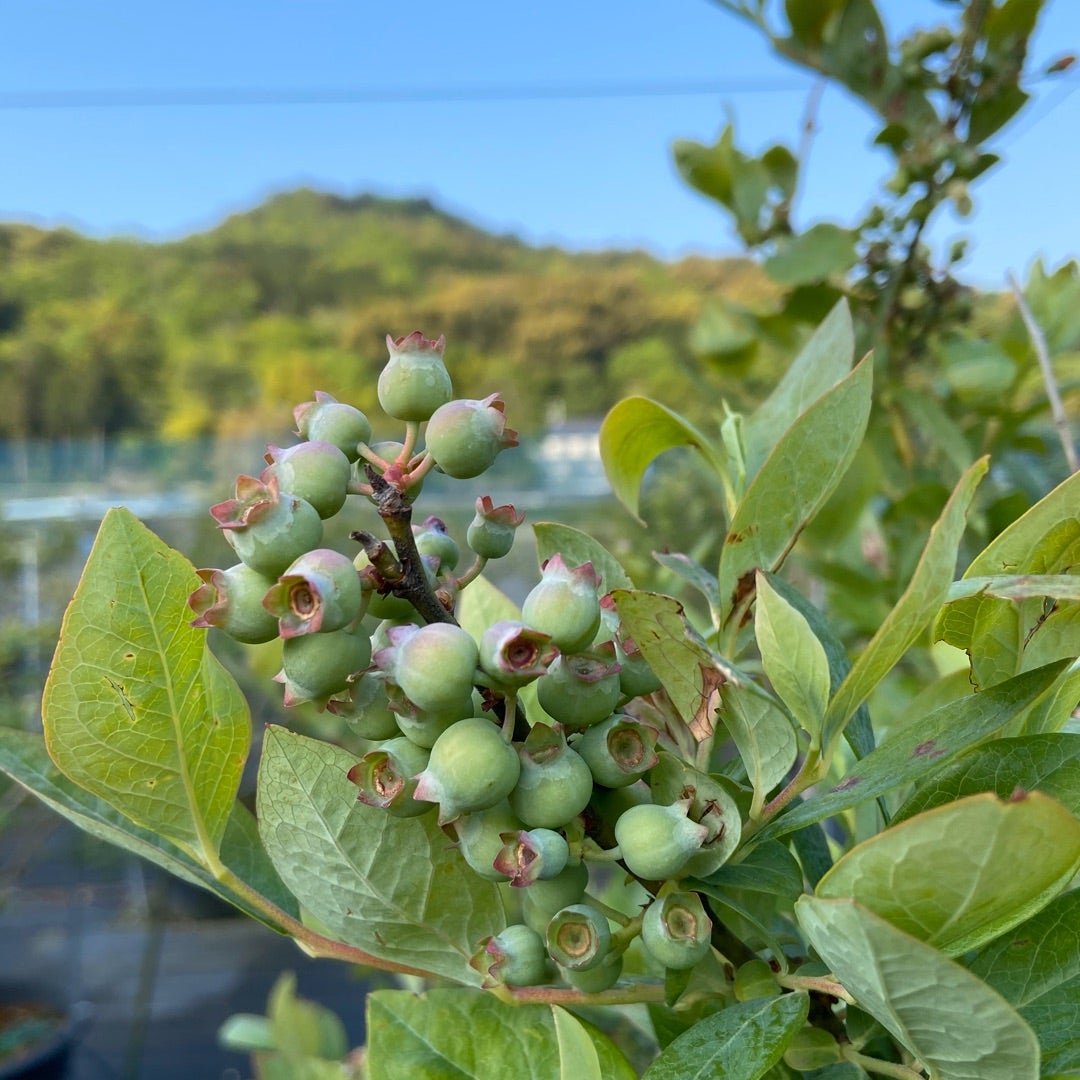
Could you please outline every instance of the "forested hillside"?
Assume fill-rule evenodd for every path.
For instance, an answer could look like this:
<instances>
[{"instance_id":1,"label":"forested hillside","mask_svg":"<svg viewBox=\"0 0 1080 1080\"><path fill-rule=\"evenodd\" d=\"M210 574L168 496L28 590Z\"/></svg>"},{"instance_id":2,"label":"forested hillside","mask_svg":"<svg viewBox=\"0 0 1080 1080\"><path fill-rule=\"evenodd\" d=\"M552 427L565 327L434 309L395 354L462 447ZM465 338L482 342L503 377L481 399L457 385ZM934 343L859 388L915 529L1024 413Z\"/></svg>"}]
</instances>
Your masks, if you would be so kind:
<instances>
[{"instance_id":1,"label":"forested hillside","mask_svg":"<svg viewBox=\"0 0 1080 1080\"><path fill-rule=\"evenodd\" d=\"M90 239L68 229L44 230L26 225L0 225L0 438L40 438L156 432L169 436L234 435L281 426L282 410L322 389L371 409L377 372L385 361L384 335L419 330L448 337L447 359L459 395L478 396L497 388L510 399L515 427L526 430L543 424L548 409L571 415L599 415L626 393L653 394L693 416L702 406L702 379L722 390L692 330L712 302L759 302L770 286L750 261L693 258L667 264L641 252L574 254L488 233L421 200L351 199L300 189L277 197L204 233L169 243ZM738 397L738 387L724 385L723 394Z\"/></svg>"}]
</instances>

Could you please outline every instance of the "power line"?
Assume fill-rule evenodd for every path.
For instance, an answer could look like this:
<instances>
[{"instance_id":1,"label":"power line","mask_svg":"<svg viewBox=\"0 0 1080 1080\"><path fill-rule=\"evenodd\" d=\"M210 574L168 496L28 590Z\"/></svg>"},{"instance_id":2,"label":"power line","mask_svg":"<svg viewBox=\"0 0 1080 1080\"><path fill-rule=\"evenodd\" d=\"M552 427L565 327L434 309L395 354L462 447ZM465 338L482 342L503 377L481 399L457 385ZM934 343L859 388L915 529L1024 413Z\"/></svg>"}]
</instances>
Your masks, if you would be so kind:
<instances>
[{"instance_id":1,"label":"power line","mask_svg":"<svg viewBox=\"0 0 1080 1080\"><path fill-rule=\"evenodd\" d=\"M335 87L323 88L262 88L258 87L66 90L0 92L0 110L44 110L256 106L390 105L395 104L571 100L803 92L812 86L810 79L640 80L599 83L561 83L541 85L495 84L451 87L437 86L402 88Z\"/></svg>"}]
</instances>

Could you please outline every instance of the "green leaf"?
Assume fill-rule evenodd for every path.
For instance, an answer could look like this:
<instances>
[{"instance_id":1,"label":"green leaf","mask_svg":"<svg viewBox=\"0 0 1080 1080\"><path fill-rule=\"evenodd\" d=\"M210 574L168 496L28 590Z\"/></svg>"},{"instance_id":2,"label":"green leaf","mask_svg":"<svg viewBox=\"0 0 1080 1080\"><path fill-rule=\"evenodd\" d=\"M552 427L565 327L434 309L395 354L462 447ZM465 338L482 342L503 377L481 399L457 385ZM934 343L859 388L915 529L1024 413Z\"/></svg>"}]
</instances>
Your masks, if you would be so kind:
<instances>
[{"instance_id":1,"label":"green leaf","mask_svg":"<svg viewBox=\"0 0 1080 1080\"><path fill-rule=\"evenodd\" d=\"M896 732L887 742L856 763L841 782L828 792L817 795L790 809L770 823L755 836L755 842L779 837L829 817L903 784L911 783L938 769L955 754L993 733L1034 701L1051 686L1067 665L1060 662L1018 676L989 690L951 701Z\"/></svg>"},{"instance_id":2,"label":"green leaf","mask_svg":"<svg viewBox=\"0 0 1080 1080\"><path fill-rule=\"evenodd\" d=\"M843 298L832 309L800 351L768 398L754 412L745 423L746 464L748 476L753 476L781 437L809 407L850 372L854 357L854 330L849 305Z\"/></svg>"},{"instance_id":3,"label":"green leaf","mask_svg":"<svg viewBox=\"0 0 1080 1080\"><path fill-rule=\"evenodd\" d=\"M444 988L420 994L379 989L367 998L367 1080L487 1080L512 1076L516 1080L577 1080L601 1075L606 1080L634 1080L634 1071L615 1045L599 1031L570 1017L557 1007L538 1005L507 1005L491 995ZM600 1072L588 1072L592 1058L586 1055L585 1070L577 1073L564 1055L582 1047L582 1035L588 1040Z\"/></svg>"},{"instance_id":4,"label":"green leaf","mask_svg":"<svg viewBox=\"0 0 1080 1080\"><path fill-rule=\"evenodd\" d=\"M808 1014L808 996L803 993L793 993L770 999L759 999L734 1005L706 1018L672 1041L642 1076L642 1080L688 1080L692 1077L736 1077L740 1080L757 1080L779 1061L787 1044L804 1023Z\"/></svg>"},{"instance_id":5,"label":"green leaf","mask_svg":"<svg viewBox=\"0 0 1080 1080\"><path fill-rule=\"evenodd\" d=\"M700 451L722 478L725 474L723 464L710 440L688 421L659 403L643 397L628 397L616 404L605 417L600 430L600 451L606 473L615 495L640 522L638 511L641 482L650 464L664 451L681 446L692 446Z\"/></svg>"},{"instance_id":6,"label":"green leaf","mask_svg":"<svg viewBox=\"0 0 1080 1080\"><path fill-rule=\"evenodd\" d=\"M802 614L773 589L766 578L759 574L756 587L755 632L764 670L774 689L796 720L811 737L813 745L817 745L830 691L829 663L823 646Z\"/></svg>"},{"instance_id":7,"label":"green leaf","mask_svg":"<svg viewBox=\"0 0 1080 1080\"><path fill-rule=\"evenodd\" d=\"M828 26L819 56L824 70L865 100L873 104L880 103L890 81L889 42L883 23L872 0L847 0L837 20Z\"/></svg>"},{"instance_id":8,"label":"green leaf","mask_svg":"<svg viewBox=\"0 0 1080 1080\"><path fill-rule=\"evenodd\" d=\"M803 233L790 236L778 241L776 251L763 262L766 273L779 284L790 287L814 283L837 273L844 273L853 266L858 259L855 243L856 234L831 223L818 223Z\"/></svg>"},{"instance_id":9,"label":"green leaf","mask_svg":"<svg viewBox=\"0 0 1080 1080\"><path fill-rule=\"evenodd\" d=\"M653 557L659 564L680 577L700 592L708 603L710 614L714 622L719 619L719 595L715 575L685 554L680 553L654 552Z\"/></svg>"},{"instance_id":10,"label":"green leaf","mask_svg":"<svg viewBox=\"0 0 1080 1080\"><path fill-rule=\"evenodd\" d=\"M242 693L207 648L206 631L192 628L187 598L199 581L190 563L168 547L125 509L112 509L105 516L74 597L65 614L60 639L46 683L42 707L46 744L54 761L72 781L116 808L136 824L159 833L200 861L213 868L250 745L250 719Z\"/></svg>"},{"instance_id":11,"label":"green leaf","mask_svg":"<svg viewBox=\"0 0 1080 1080\"><path fill-rule=\"evenodd\" d=\"M995 577L1005 572L1011 575L1059 575L1080 564L1080 520L1074 511L1080 500L1080 473L1072 475L998 535L969 565L961 580ZM981 687L994 684L1032 664L1025 664L1025 651L1040 636L1045 615L1042 597L1017 602L980 594L948 603L937 618L933 636L970 653L974 683Z\"/></svg>"},{"instance_id":12,"label":"green leaf","mask_svg":"<svg viewBox=\"0 0 1080 1080\"><path fill-rule=\"evenodd\" d=\"M597 541L587 534L569 526L551 522L540 522L533 526L539 560L542 565L555 554L560 553L567 565L573 567L590 561L602 579L603 592L608 593L617 588L633 589L633 583L616 558Z\"/></svg>"},{"instance_id":13,"label":"green leaf","mask_svg":"<svg viewBox=\"0 0 1080 1080\"><path fill-rule=\"evenodd\" d=\"M0 726L0 770L31 792L46 805L90 835L142 857L187 882L206 889L254 918L279 929L269 915L251 906L249 899L234 894L192 856L156 833L133 824L110 805L71 782L48 757L42 737ZM259 843L254 817L241 803L235 803L221 845L221 862L288 916L295 918L300 914L294 897L286 890Z\"/></svg>"},{"instance_id":14,"label":"green leaf","mask_svg":"<svg viewBox=\"0 0 1080 1080\"><path fill-rule=\"evenodd\" d=\"M711 732L713 725L711 702L713 692L721 683L739 681L735 673L710 650L687 623L682 605L672 597L640 590L616 590L612 596L623 627L638 647L668 694L676 710L687 725L704 734Z\"/></svg>"},{"instance_id":15,"label":"green leaf","mask_svg":"<svg viewBox=\"0 0 1080 1080\"><path fill-rule=\"evenodd\" d=\"M988 469L988 459L982 458L969 469L954 490L931 531L914 572L902 596L856 661L828 706L822 743L827 748L831 747L855 711L922 633L942 603L953 578L959 546L966 524L966 517L977 486Z\"/></svg>"},{"instance_id":16,"label":"green leaf","mask_svg":"<svg viewBox=\"0 0 1080 1080\"><path fill-rule=\"evenodd\" d=\"M834 13L842 8L844 0L785 0L785 11L793 34L800 44L812 50L820 47L825 26Z\"/></svg>"},{"instance_id":17,"label":"green leaf","mask_svg":"<svg viewBox=\"0 0 1080 1080\"><path fill-rule=\"evenodd\" d=\"M267 1011L275 1049L302 1057L311 1057L334 1061L341 1059L348 1053L349 1047L344 1025L335 1013L315 1002L298 997L296 993L296 975L291 972L284 972L279 976L271 990Z\"/></svg>"},{"instance_id":18,"label":"green leaf","mask_svg":"<svg viewBox=\"0 0 1080 1080\"><path fill-rule=\"evenodd\" d=\"M927 781L903 804L893 817L894 823L924 811L976 793L993 792L1004 799L1018 789L1029 791L1038 790L1058 800L1073 814L1080 817L1080 734L1049 733L1038 735L999 739L971 750L957 758L952 765Z\"/></svg>"},{"instance_id":19,"label":"green leaf","mask_svg":"<svg viewBox=\"0 0 1080 1080\"><path fill-rule=\"evenodd\" d=\"M872 364L865 359L844 379L818 399L782 435L749 486L732 519L719 564L718 583L725 618L742 606L756 570L777 570L800 533L832 493L851 462L865 431L871 402Z\"/></svg>"},{"instance_id":20,"label":"green leaf","mask_svg":"<svg viewBox=\"0 0 1080 1080\"><path fill-rule=\"evenodd\" d=\"M1080 601L1080 574L1026 574L985 577L965 578L953 584L948 593L948 603L979 595L1014 601L1036 598L1049 598L1057 600Z\"/></svg>"},{"instance_id":21,"label":"green leaf","mask_svg":"<svg viewBox=\"0 0 1080 1080\"><path fill-rule=\"evenodd\" d=\"M559 1054L559 1080L605 1080L595 1045L589 1032L573 1015L560 1007L553 1005L552 1009Z\"/></svg>"},{"instance_id":22,"label":"green leaf","mask_svg":"<svg viewBox=\"0 0 1080 1080\"><path fill-rule=\"evenodd\" d=\"M755 847L736 863L729 862L705 878L707 882L725 888L733 888L765 893L771 896L787 897L793 900L802 892L803 875L798 863L787 847L777 841L769 841Z\"/></svg>"},{"instance_id":23,"label":"green leaf","mask_svg":"<svg viewBox=\"0 0 1080 1080\"><path fill-rule=\"evenodd\" d=\"M346 777L356 757L338 747L270 725L265 736L258 786L258 816L263 842L279 874L304 906L337 939L390 963L478 987L481 978L468 962L481 938L498 933L506 924L497 886L472 872L438 827L433 814L403 819L358 802L355 787Z\"/></svg>"},{"instance_id":24,"label":"green leaf","mask_svg":"<svg viewBox=\"0 0 1080 1080\"><path fill-rule=\"evenodd\" d=\"M457 604L456 617L460 625L478 641L493 623L503 620L519 620L521 612L518 606L485 576L481 575L468 584L461 593Z\"/></svg>"},{"instance_id":25,"label":"green leaf","mask_svg":"<svg viewBox=\"0 0 1080 1080\"><path fill-rule=\"evenodd\" d=\"M817 885L816 896L827 898L851 897L904 931L952 956L960 955L1009 930L1042 908L1064 889L1080 867L1080 821L1056 800L1037 792L1005 801L990 793L978 794L922 813L884 831L850 850Z\"/></svg>"},{"instance_id":26,"label":"green leaf","mask_svg":"<svg viewBox=\"0 0 1080 1080\"><path fill-rule=\"evenodd\" d=\"M1043 1076L1080 1069L1080 1028L1077 1024L1080 1004L1080 890L1074 890L1059 897L1036 915L985 948L970 964L970 969L1010 1002L1036 1033L1042 1050Z\"/></svg>"},{"instance_id":27,"label":"green leaf","mask_svg":"<svg viewBox=\"0 0 1080 1080\"><path fill-rule=\"evenodd\" d=\"M321 1059L277 1052L269 1053L260 1052L253 1055L256 1072L256 1080L352 1080L353 1075L342 1062L332 1062Z\"/></svg>"},{"instance_id":28,"label":"green leaf","mask_svg":"<svg viewBox=\"0 0 1080 1080\"><path fill-rule=\"evenodd\" d=\"M796 903L796 915L816 951L865 1012L869 1012L939 1080L1039 1080L1039 1050L1033 1031L1001 996L955 962L850 899L825 899L805 896Z\"/></svg>"},{"instance_id":29,"label":"green leaf","mask_svg":"<svg viewBox=\"0 0 1080 1080\"><path fill-rule=\"evenodd\" d=\"M721 703L719 716L736 746L753 790L753 800L750 810L750 819L759 818L765 798L788 774L798 755L798 743L795 729L787 716L772 699L755 685L748 682L743 685L728 683L720 687Z\"/></svg>"}]
</instances>

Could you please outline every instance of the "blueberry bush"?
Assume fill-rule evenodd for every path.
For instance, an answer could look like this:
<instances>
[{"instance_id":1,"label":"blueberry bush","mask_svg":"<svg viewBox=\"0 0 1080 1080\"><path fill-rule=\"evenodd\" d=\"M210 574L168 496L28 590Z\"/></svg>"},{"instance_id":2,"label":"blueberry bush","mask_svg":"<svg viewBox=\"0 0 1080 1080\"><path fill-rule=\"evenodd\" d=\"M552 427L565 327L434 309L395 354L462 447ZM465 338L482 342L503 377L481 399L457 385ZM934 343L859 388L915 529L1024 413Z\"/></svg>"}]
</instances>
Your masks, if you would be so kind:
<instances>
[{"instance_id":1,"label":"blueberry bush","mask_svg":"<svg viewBox=\"0 0 1080 1080\"><path fill-rule=\"evenodd\" d=\"M699 1076L1009 1080L1068 1074L1080 1067L1074 1020L1080 975L1075 877L1080 865L1080 735L1068 727L1080 693L1077 474L999 534L954 581L961 542L987 460L965 471L925 538L903 593L852 660L828 618L784 572L790 553L854 462L871 414L873 363L855 360L852 318L842 301L807 342L746 430L754 442L710 441L672 413L612 411L601 436L615 490L632 493L677 426L731 494L718 566L665 557L703 596L709 619L691 619L679 598L638 588L613 555L587 534L552 521L533 524L540 571L520 606L488 580L486 564L508 553L525 514L481 496L465 537L452 538L438 518L413 519L431 469L472 478L517 443L499 396L456 400L441 338L393 337L378 397L403 425L401 442L372 444L368 418L325 392L295 409L297 444L268 450L262 472L237 478L235 496L210 508L235 564L197 570L122 508L107 513L66 618L43 698L44 737L4 729L0 757L5 771L74 823L212 891L312 953L431 982L369 993L365 1052L347 1056L336 1021L280 983L266 1018L234 1017L228 1038L253 1050L265 1077L557 1076L670 1078ZM350 733L343 746L273 724L263 733L254 811L237 798L253 734L244 697L209 647L212 630L252 645L279 641L283 702L336 713ZM929 633L963 660L966 675L925 686L886 733L876 728L866 703ZM324 523L346 515L349 551L325 546Z\"/></svg>"}]
</instances>

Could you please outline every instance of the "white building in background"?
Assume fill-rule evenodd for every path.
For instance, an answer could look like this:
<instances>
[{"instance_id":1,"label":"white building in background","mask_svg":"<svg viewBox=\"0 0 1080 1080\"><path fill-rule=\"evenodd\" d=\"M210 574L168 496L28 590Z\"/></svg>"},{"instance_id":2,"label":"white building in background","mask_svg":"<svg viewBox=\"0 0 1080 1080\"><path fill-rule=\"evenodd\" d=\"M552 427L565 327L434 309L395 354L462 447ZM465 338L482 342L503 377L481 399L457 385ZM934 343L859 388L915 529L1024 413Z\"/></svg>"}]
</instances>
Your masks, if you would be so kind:
<instances>
[{"instance_id":1,"label":"white building in background","mask_svg":"<svg viewBox=\"0 0 1080 1080\"><path fill-rule=\"evenodd\" d=\"M535 459L542 471L544 488L557 487L574 496L609 495L611 490L606 477L601 459L599 441L600 420L591 419L580 420L556 420L550 423L535 450Z\"/></svg>"}]
</instances>

